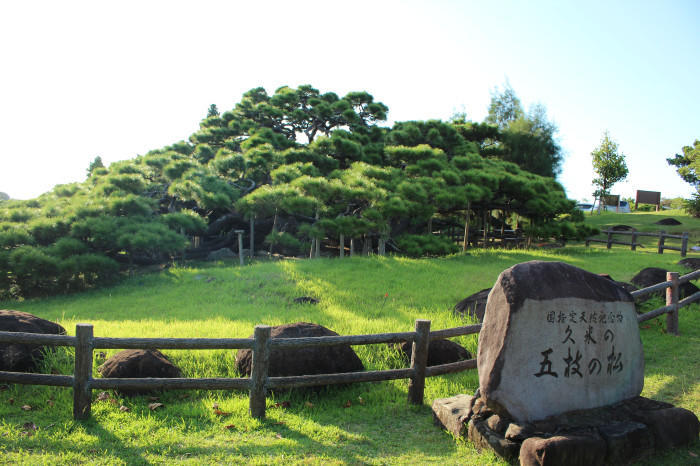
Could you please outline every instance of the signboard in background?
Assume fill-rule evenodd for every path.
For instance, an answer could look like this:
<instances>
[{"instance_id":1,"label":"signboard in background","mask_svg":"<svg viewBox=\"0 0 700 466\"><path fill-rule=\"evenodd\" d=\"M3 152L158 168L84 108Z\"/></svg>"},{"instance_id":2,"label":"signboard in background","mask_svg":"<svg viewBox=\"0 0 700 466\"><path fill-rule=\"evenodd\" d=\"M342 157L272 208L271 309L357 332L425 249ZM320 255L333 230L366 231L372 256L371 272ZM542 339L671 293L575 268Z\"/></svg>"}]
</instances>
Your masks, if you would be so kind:
<instances>
[{"instance_id":1,"label":"signboard in background","mask_svg":"<svg viewBox=\"0 0 700 466\"><path fill-rule=\"evenodd\" d=\"M656 211L660 211L661 193L659 192L652 191L636 190L635 211L638 207L638 203L647 204L651 204L656 205Z\"/></svg>"}]
</instances>

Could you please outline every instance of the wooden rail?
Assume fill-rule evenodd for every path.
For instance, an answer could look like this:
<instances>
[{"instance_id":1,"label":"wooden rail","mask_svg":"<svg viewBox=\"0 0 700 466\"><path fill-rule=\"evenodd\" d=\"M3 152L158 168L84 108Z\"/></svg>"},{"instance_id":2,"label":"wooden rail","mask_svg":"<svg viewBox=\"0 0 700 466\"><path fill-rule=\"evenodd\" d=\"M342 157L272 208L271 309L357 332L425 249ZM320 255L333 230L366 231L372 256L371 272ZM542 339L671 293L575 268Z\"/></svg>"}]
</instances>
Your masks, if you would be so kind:
<instances>
[{"instance_id":1,"label":"wooden rail","mask_svg":"<svg viewBox=\"0 0 700 466\"><path fill-rule=\"evenodd\" d=\"M385 333L381 334L274 339L270 337L272 327L260 325L255 327L254 338L238 339L174 338L116 338L94 337L92 324L76 324L76 336L50 335L0 331L0 343L20 343L53 346L71 346L75 348L74 372L73 376L0 371L0 381L21 384L73 387L73 413L75 419L86 419L90 416L92 389L120 389L143 390L164 389L249 390L249 411L254 418L265 418L267 390L272 389L403 379L409 379L408 401L413 404L423 404L425 378L472 369L476 367L475 359L431 367L427 367L428 345L431 340L478 333L482 324L447 329L430 332L430 320L417 320L415 332ZM253 349L251 378L92 378L93 351L97 349ZM268 377L271 351L275 348L298 348L341 345L360 345L403 342L408 341L413 343L411 367L402 369L280 377Z\"/></svg>"},{"instance_id":2,"label":"wooden rail","mask_svg":"<svg viewBox=\"0 0 700 466\"><path fill-rule=\"evenodd\" d=\"M658 237L657 250L659 254L663 254L663 250L672 250L679 251L682 257L686 257L688 246L688 241L689 237L687 231L679 235L667 234L663 230L656 233L646 232L605 230L600 233L607 234L607 239L598 239L591 237L587 238L585 244L588 248L591 242L605 243L609 250L613 244L620 245L630 246L633 251L640 245L637 241L639 236L652 237ZM613 235L627 235L632 236L631 242L613 241ZM665 245L665 239L681 239L681 247Z\"/></svg>"},{"instance_id":3,"label":"wooden rail","mask_svg":"<svg viewBox=\"0 0 700 466\"><path fill-rule=\"evenodd\" d=\"M660 291L665 289L666 295L666 305L643 314L637 316L638 322L643 322L652 319L666 313L666 329L668 333L679 336L678 309L700 300L700 291L679 301L679 289L680 285L694 279L700 277L700 269L680 277L678 272L667 272L667 281L659 283L643 289L632 292L631 295L636 298Z\"/></svg>"}]
</instances>

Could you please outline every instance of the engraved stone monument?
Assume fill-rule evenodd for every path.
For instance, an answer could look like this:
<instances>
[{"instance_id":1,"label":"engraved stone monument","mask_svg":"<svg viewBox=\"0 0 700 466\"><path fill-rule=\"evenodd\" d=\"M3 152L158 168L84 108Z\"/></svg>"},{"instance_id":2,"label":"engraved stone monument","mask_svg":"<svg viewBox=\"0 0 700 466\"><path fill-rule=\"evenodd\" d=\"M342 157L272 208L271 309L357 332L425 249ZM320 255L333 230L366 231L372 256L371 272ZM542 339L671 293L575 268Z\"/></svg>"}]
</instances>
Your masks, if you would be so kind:
<instances>
[{"instance_id":1,"label":"engraved stone monument","mask_svg":"<svg viewBox=\"0 0 700 466\"><path fill-rule=\"evenodd\" d=\"M656 450L688 444L698 438L700 423L693 412L670 404L641 397L644 380L643 350L633 300L628 292L611 280L561 262L532 261L513 266L501 273L489 295L479 341L477 361L480 388L474 396L463 395L433 400L433 413L436 422L457 436L466 437L479 449L490 448L510 462L518 462L522 465L563 465L567 466L628 463L651 454Z\"/></svg>"},{"instance_id":2,"label":"engraved stone monument","mask_svg":"<svg viewBox=\"0 0 700 466\"><path fill-rule=\"evenodd\" d=\"M502 272L489 296L478 348L478 368L481 395L487 400L489 407L498 412L502 406L517 421L530 421L576 409L586 409L607 405L640 395L644 381L644 360L633 297L611 281L567 264L533 261L519 264Z\"/></svg>"}]
</instances>

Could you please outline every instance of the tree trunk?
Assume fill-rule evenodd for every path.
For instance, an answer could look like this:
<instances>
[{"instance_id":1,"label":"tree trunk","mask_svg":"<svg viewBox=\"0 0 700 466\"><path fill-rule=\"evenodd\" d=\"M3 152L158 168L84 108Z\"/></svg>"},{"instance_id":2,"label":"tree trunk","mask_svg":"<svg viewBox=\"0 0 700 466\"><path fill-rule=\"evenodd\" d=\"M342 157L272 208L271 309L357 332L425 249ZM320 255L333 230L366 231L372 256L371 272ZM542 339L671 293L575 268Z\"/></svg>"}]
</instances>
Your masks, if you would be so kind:
<instances>
[{"instance_id":1,"label":"tree trunk","mask_svg":"<svg viewBox=\"0 0 700 466\"><path fill-rule=\"evenodd\" d=\"M468 201L465 219L465 227L464 231L463 248L463 252L467 250L468 248L469 227L470 225L470 209L471 203L469 202Z\"/></svg>"},{"instance_id":2,"label":"tree trunk","mask_svg":"<svg viewBox=\"0 0 700 466\"><path fill-rule=\"evenodd\" d=\"M319 258L320 256L320 247L321 239L323 238L317 237L316 237L314 242L315 248L314 258ZM318 223L319 218L320 216L318 208L315 213L315 224Z\"/></svg>"},{"instance_id":3,"label":"tree trunk","mask_svg":"<svg viewBox=\"0 0 700 466\"><path fill-rule=\"evenodd\" d=\"M278 218L277 210L276 208L273 220L272 232L273 236L276 231L276 227ZM273 237L273 241L270 242L269 253L271 256L273 249L274 242L274 238Z\"/></svg>"},{"instance_id":4,"label":"tree trunk","mask_svg":"<svg viewBox=\"0 0 700 466\"><path fill-rule=\"evenodd\" d=\"M485 208L483 215L483 240L484 247L485 249L488 245L488 228L487 215L487 211Z\"/></svg>"},{"instance_id":5,"label":"tree trunk","mask_svg":"<svg viewBox=\"0 0 700 466\"><path fill-rule=\"evenodd\" d=\"M380 237L378 241L378 253L380 256L384 256L385 254L385 241L384 239Z\"/></svg>"},{"instance_id":6,"label":"tree trunk","mask_svg":"<svg viewBox=\"0 0 700 466\"><path fill-rule=\"evenodd\" d=\"M433 217L431 216L428 221L428 234L431 235L432 235L433 231L432 224L433 226Z\"/></svg>"},{"instance_id":7,"label":"tree trunk","mask_svg":"<svg viewBox=\"0 0 700 466\"><path fill-rule=\"evenodd\" d=\"M255 219L254 221L255 216L251 214L251 216L249 220L250 230L250 248L249 253L251 260L253 259L254 255L254 233Z\"/></svg>"},{"instance_id":8,"label":"tree trunk","mask_svg":"<svg viewBox=\"0 0 700 466\"><path fill-rule=\"evenodd\" d=\"M345 241L344 234L340 232L339 239L340 246L339 251L339 256L341 259L344 258L344 253Z\"/></svg>"},{"instance_id":9,"label":"tree trunk","mask_svg":"<svg viewBox=\"0 0 700 466\"><path fill-rule=\"evenodd\" d=\"M367 235L363 235L363 242L362 255L364 256L369 255L369 251L371 242L371 240Z\"/></svg>"},{"instance_id":10,"label":"tree trunk","mask_svg":"<svg viewBox=\"0 0 700 466\"><path fill-rule=\"evenodd\" d=\"M355 254L355 239L351 237L350 240L350 257L353 257Z\"/></svg>"}]
</instances>

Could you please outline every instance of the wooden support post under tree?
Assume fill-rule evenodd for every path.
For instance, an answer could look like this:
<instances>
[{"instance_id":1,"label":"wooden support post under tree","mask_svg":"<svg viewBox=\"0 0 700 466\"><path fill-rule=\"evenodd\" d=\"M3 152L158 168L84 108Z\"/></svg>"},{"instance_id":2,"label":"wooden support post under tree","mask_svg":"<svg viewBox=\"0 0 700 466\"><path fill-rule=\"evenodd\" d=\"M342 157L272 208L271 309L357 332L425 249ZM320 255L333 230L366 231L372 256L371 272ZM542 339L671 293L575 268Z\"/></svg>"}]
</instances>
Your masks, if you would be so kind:
<instances>
[{"instance_id":1,"label":"wooden support post under tree","mask_svg":"<svg viewBox=\"0 0 700 466\"><path fill-rule=\"evenodd\" d=\"M91 395L90 382L92 374L93 350L93 326L90 324L84 324L80 323L76 325L76 336L74 378L73 393L74 397L73 408L74 419L83 420L90 418L91 408Z\"/></svg>"},{"instance_id":2,"label":"wooden support post under tree","mask_svg":"<svg viewBox=\"0 0 700 466\"><path fill-rule=\"evenodd\" d=\"M613 232L612 231L608 231L607 234L607 246L606 244L607 249L611 249Z\"/></svg>"},{"instance_id":3,"label":"wooden support post under tree","mask_svg":"<svg viewBox=\"0 0 700 466\"><path fill-rule=\"evenodd\" d=\"M463 252L467 250L468 248L468 241L469 233L470 221L471 203L469 202L468 201L467 206L465 220L464 238L463 243Z\"/></svg>"},{"instance_id":4,"label":"wooden support post under tree","mask_svg":"<svg viewBox=\"0 0 700 466\"><path fill-rule=\"evenodd\" d=\"M674 335L679 335L679 317L678 315L679 311L678 307L679 297L679 272L667 272L667 281L671 281L672 283L670 287L666 288L666 305L668 306L672 305L673 309L666 314L666 328L668 333Z\"/></svg>"},{"instance_id":5,"label":"wooden support post under tree","mask_svg":"<svg viewBox=\"0 0 700 466\"><path fill-rule=\"evenodd\" d=\"M658 254L663 254L665 238L665 233L667 233L663 230L661 230L660 232L659 230L658 250Z\"/></svg>"},{"instance_id":6,"label":"wooden support post under tree","mask_svg":"<svg viewBox=\"0 0 700 466\"><path fill-rule=\"evenodd\" d=\"M686 256L688 247L688 232L683 232L682 237L681 252L681 256L684 257Z\"/></svg>"},{"instance_id":7,"label":"wooden support post under tree","mask_svg":"<svg viewBox=\"0 0 700 466\"><path fill-rule=\"evenodd\" d=\"M255 217L252 213L249 220L250 230L249 253L251 262L254 256L254 231Z\"/></svg>"},{"instance_id":8,"label":"wooden support post under tree","mask_svg":"<svg viewBox=\"0 0 700 466\"><path fill-rule=\"evenodd\" d=\"M636 231L633 231L632 234L631 245L631 249L632 251L636 251L638 235ZM589 242L587 240L587 246Z\"/></svg>"},{"instance_id":9,"label":"wooden support post under tree","mask_svg":"<svg viewBox=\"0 0 700 466\"><path fill-rule=\"evenodd\" d=\"M430 337L430 320L419 320L415 322L416 336L412 348L411 363L411 367L413 374L409 381L408 394L408 401L412 404L423 404L426 370Z\"/></svg>"},{"instance_id":10,"label":"wooden support post under tree","mask_svg":"<svg viewBox=\"0 0 700 466\"><path fill-rule=\"evenodd\" d=\"M343 233L340 233L339 236L339 247L340 245L339 252L339 256L341 259L344 258L344 252L345 242L345 238Z\"/></svg>"},{"instance_id":11,"label":"wooden support post under tree","mask_svg":"<svg viewBox=\"0 0 700 466\"><path fill-rule=\"evenodd\" d=\"M350 238L350 246L349 244L350 251L350 255L352 258L355 254L355 242L354 238Z\"/></svg>"},{"instance_id":12,"label":"wooden support post under tree","mask_svg":"<svg viewBox=\"0 0 700 466\"><path fill-rule=\"evenodd\" d=\"M245 265L244 264L243 245L243 236L244 230L235 230L235 232L238 236L238 243L239 261L241 266Z\"/></svg>"},{"instance_id":13,"label":"wooden support post under tree","mask_svg":"<svg viewBox=\"0 0 700 466\"><path fill-rule=\"evenodd\" d=\"M266 386L267 382L270 356L270 345L271 327L264 325L256 325L254 332L254 340L251 372L250 381L249 408L252 417L259 419L265 419L266 403Z\"/></svg>"}]
</instances>

